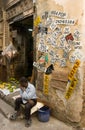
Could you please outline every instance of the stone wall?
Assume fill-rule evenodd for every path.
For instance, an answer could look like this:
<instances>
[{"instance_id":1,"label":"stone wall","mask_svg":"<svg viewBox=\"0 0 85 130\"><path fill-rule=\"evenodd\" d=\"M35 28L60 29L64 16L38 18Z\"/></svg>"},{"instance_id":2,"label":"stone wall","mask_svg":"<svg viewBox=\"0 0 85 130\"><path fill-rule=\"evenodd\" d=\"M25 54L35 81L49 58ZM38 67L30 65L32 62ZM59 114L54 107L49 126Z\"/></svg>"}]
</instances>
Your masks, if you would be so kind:
<instances>
[{"instance_id":1,"label":"stone wall","mask_svg":"<svg viewBox=\"0 0 85 130\"><path fill-rule=\"evenodd\" d=\"M83 65L84 72L83 85L83 93L84 105L83 107L85 111L85 61L84 63L84 67Z\"/></svg>"},{"instance_id":2,"label":"stone wall","mask_svg":"<svg viewBox=\"0 0 85 130\"><path fill-rule=\"evenodd\" d=\"M80 95L81 95L80 92L79 87L77 86L69 100L66 100L65 98L66 88L68 80L68 76L69 70L59 70L55 72L55 70L50 76L50 80L49 91L48 95L44 94L43 89L43 83L42 78L43 80L43 74L39 73L38 72L37 88L37 94L41 100L46 101L44 102L48 102L46 103L50 105L48 106L51 106L52 114L54 116L60 120L64 121L65 122L76 122L76 123L80 122L81 118L81 115L80 115L82 111L82 99Z\"/></svg>"},{"instance_id":3,"label":"stone wall","mask_svg":"<svg viewBox=\"0 0 85 130\"><path fill-rule=\"evenodd\" d=\"M49 90L49 94L47 95L43 93L43 86L42 87L40 86L42 82L42 86L43 85L42 80L43 79L43 75L42 73L42 77L41 79L41 76L39 76L38 77L37 84L39 85L37 86L38 94L37 92L38 96L42 99L41 100L48 102L46 103L50 105L48 106L51 106L51 114L61 120L65 121L67 120L66 117L66 104L65 97L64 97L66 89L67 81L68 71L66 74L66 72L62 70L63 71L59 70L61 71L58 70L58 71L55 72L55 70L52 74L51 76L50 74L50 81ZM38 75L40 75L41 75L41 74L38 73ZM39 88L42 88L42 90L40 89Z\"/></svg>"},{"instance_id":4,"label":"stone wall","mask_svg":"<svg viewBox=\"0 0 85 130\"><path fill-rule=\"evenodd\" d=\"M75 49L72 48L72 51L68 54L66 61L66 66L62 66L62 64L60 65L59 59L52 65L54 65L54 69L50 75L49 78L48 92L46 95L44 92L44 73L39 71L38 69L38 74L36 83L37 87L37 95L44 101L45 101L51 106L53 115L61 120L66 121L74 122L76 123L80 122L81 118L81 114L83 105L83 97L82 99L83 93L82 91L83 87L83 79L82 60L82 56L76 58L80 60L80 62L81 62L79 67L74 76L77 80L77 83L75 88L71 96L68 100L65 97L69 82L68 81L68 75L71 71L73 66L74 66L74 62L70 62L69 58L71 53L73 53ZM40 17L47 11L47 12L54 11L66 12L68 13L68 17L66 18L70 19L72 18L77 19L75 25L71 26L69 25L70 28L72 32L72 34L75 32L76 28L80 30L82 33L82 18L83 20L82 9L83 3L79 3L81 2L79 0L74 2L72 1L71 0L68 4L68 1L64 1L62 0L62 2L58 0L47 0L46 2L42 0L37 0L37 6L36 4L37 10L37 16L41 16ZM57 49L56 54L57 52L60 56L60 59L62 59L62 55L63 53L62 49ZM55 51L55 49L60 46L60 41L57 39L56 41L58 46L53 48L54 53ZM40 40L38 35L36 42L37 40L36 48L39 50L38 46L40 42L39 40ZM77 1L76 11L75 8L71 8ZM81 52L84 48L83 47L81 51L79 48L79 53L76 53L75 56ZM60 25L60 28L64 29L64 25ZM56 30L53 30L53 32L51 31L51 35L52 34ZM44 20L40 21L45 24ZM39 59L38 55L38 51L37 54L37 59ZM83 38L77 40L82 41ZM59 18L57 18L53 17L54 20ZM81 17L81 21L80 21L79 17ZM58 36L62 35L63 32ZM50 46L48 52L51 48L51 47ZM50 30L49 28L48 26L48 30ZM48 44L47 42L45 45ZM49 56L50 57L52 56L53 55ZM51 46L51 44L49 45ZM50 64L49 62L48 64ZM75 39L74 40L75 42ZM55 58L55 55L54 56Z\"/></svg>"},{"instance_id":5,"label":"stone wall","mask_svg":"<svg viewBox=\"0 0 85 130\"><path fill-rule=\"evenodd\" d=\"M85 63L84 61L83 67L83 71L84 75L83 78L83 106L81 114L81 126L85 127Z\"/></svg>"}]
</instances>

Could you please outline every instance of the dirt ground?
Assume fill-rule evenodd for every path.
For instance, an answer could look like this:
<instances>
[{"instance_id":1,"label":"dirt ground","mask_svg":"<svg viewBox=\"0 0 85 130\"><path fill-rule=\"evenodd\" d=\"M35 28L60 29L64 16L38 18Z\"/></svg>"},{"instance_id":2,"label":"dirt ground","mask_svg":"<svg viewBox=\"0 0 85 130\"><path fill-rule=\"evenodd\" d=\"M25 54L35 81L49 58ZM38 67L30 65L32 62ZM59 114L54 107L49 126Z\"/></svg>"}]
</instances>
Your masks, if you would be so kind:
<instances>
[{"instance_id":1,"label":"dirt ground","mask_svg":"<svg viewBox=\"0 0 85 130\"><path fill-rule=\"evenodd\" d=\"M62 122L59 121L52 117L50 119L48 122L41 122L35 117L37 116L33 116L32 119L32 127L31 125L30 130L76 130L70 126L67 125ZM10 120L6 118L0 113L0 129L3 130L19 130L23 129L26 130L30 128L26 128L24 124L25 123L24 120L10 121Z\"/></svg>"}]
</instances>

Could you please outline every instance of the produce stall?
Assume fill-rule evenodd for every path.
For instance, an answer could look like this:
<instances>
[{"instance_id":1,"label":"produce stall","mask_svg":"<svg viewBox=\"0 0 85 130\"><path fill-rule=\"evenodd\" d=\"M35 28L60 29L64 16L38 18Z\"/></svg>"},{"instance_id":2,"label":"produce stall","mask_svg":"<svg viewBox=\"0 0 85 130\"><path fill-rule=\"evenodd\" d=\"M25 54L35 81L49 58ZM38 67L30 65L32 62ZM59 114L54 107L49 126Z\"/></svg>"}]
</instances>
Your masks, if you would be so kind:
<instances>
[{"instance_id":1,"label":"produce stall","mask_svg":"<svg viewBox=\"0 0 85 130\"><path fill-rule=\"evenodd\" d=\"M19 90L19 86L18 88L19 84L19 83L15 78L11 78L7 81L9 82L4 82L0 81L0 92L4 94L5 95L6 95L10 94Z\"/></svg>"}]
</instances>

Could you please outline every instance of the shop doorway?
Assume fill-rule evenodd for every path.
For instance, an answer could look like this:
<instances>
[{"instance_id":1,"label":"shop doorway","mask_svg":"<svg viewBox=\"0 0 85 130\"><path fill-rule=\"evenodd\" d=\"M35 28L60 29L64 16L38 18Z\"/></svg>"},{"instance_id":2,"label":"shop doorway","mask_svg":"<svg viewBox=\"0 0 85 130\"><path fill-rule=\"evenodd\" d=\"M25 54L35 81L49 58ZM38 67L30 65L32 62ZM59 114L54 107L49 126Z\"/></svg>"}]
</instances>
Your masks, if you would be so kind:
<instances>
[{"instance_id":1,"label":"shop doorway","mask_svg":"<svg viewBox=\"0 0 85 130\"><path fill-rule=\"evenodd\" d=\"M19 21L14 22L10 27L10 30L11 32L13 45L17 48L18 54L18 55L14 60L13 58L12 63L14 67L13 66L14 70L14 76L17 80L18 79L23 76L28 77L29 80L32 75L33 65L33 39L32 35L33 25L33 16L31 16L29 17Z\"/></svg>"}]
</instances>

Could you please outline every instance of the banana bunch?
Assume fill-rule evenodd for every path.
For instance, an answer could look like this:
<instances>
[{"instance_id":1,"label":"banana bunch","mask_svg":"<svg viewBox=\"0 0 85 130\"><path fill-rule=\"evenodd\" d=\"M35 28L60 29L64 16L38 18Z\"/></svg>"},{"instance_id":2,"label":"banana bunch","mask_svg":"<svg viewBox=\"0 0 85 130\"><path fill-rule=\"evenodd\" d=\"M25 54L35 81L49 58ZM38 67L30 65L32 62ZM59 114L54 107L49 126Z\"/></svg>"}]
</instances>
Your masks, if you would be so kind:
<instances>
[{"instance_id":1,"label":"banana bunch","mask_svg":"<svg viewBox=\"0 0 85 130\"><path fill-rule=\"evenodd\" d=\"M0 89L7 89L11 92L15 92L14 91L17 87L19 83L19 81L18 81L14 78L10 78L8 82L4 82L0 81Z\"/></svg>"},{"instance_id":2,"label":"banana bunch","mask_svg":"<svg viewBox=\"0 0 85 130\"><path fill-rule=\"evenodd\" d=\"M17 87L10 84L8 84L6 88L11 92L13 92L16 88Z\"/></svg>"},{"instance_id":3,"label":"banana bunch","mask_svg":"<svg viewBox=\"0 0 85 130\"><path fill-rule=\"evenodd\" d=\"M0 84L0 89L4 89L5 87L5 85L4 84Z\"/></svg>"},{"instance_id":4,"label":"banana bunch","mask_svg":"<svg viewBox=\"0 0 85 130\"><path fill-rule=\"evenodd\" d=\"M4 89L5 88L9 90L11 92L13 92L16 88L16 86L11 85L13 84L7 83L1 83L0 85L0 89Z\"/></svg>"}]
</instances>

